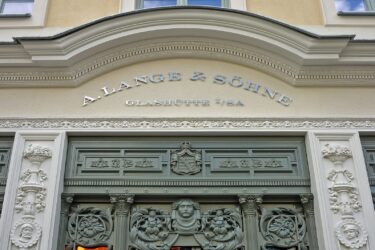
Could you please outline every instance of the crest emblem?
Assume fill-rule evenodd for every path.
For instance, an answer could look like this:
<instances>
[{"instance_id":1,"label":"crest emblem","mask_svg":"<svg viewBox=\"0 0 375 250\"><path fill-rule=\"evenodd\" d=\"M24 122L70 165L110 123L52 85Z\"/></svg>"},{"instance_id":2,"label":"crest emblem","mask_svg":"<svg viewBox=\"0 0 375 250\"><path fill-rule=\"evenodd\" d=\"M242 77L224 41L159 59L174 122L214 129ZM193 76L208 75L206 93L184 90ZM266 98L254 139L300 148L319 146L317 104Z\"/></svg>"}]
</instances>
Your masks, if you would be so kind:
<instances>
[{"instance_id":1,"label":"crest emblem","mask_svg":"<svg viewBox=\"0 0 375 250\"><path fill-rule=\"evenodd\" d=\"M199 173L201 170L201 152L195 150L191 150L191 145L187 142L183 142L181 145L181 149L179 150L175 150L171 152L171 168L174 173L181 175L193 175Z\"/></svg>"}]
</instances>

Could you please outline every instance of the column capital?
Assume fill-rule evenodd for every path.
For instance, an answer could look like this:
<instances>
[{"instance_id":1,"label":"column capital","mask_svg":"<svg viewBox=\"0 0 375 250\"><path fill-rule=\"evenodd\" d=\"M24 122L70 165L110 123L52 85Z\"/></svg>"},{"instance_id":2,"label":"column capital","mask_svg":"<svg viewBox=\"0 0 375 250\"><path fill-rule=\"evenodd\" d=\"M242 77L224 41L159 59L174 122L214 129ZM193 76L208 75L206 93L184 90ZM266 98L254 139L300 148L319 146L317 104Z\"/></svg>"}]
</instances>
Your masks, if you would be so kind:
<instances>
[{"instance_id":1,"label":"column capital","mask_svg":"<svg viewBox=\"0 0 375 250\"><path fill-rule=\"evenodd\" d=\"M115 211L116 215L128 215L130 211L130 209L134 201L134 195L132 194L111 194L110 197L110 201L115 207Z\"/></svg>"},{"instance_id":2,"label":"column capital","mask_svg":"<svg viewBox=\"0 0 375 250\"><path fill-rule=\"evenodd\" d=\"M240 205L245 215L252 215L254 216L258 207L263 201L263 195L257 194L253 194L255 195L238 195Z\"/></svg>"}]
</instances>

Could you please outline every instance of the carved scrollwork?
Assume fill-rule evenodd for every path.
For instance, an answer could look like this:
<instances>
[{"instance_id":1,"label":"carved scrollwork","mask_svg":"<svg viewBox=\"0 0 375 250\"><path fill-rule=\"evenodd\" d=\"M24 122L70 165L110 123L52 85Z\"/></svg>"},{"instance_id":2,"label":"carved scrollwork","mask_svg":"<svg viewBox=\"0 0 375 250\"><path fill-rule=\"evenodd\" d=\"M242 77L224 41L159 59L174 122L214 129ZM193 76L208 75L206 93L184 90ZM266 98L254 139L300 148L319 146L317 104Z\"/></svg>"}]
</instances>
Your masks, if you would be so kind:
<instances>
[{"instance_id":1,"label":"carved scrollwork","mask_svg":"<svg viewBox=\"0 0 375 250\"><path fill-rule=\"evenodd\" d=\"M191 146L189 142L185 142L181 144L181 148L180 150L176 150L171 152L171 168L174 173L181 175L193 175L199 173L201 170L201 152L195 150L191 150Z\"/></svg>"},{"instance_id":2,"label":"carved scrollwork","mask_svg":"<svg viewBox=\"0 0 375 250\"><path fill-rule=\"evenodd\" d=\"M110 209L102 209L90 207L79 209L71 214L68 223L68 232L70 240L69 249L71 249L75 245L79 245L85 247L89 247L106 246L110 245L108 242L112 232L113 223Z\"/></svg>"},{"instance_id":3,"label":"carved scrollwork","mask_svg":"<svg viewBox=\"0 0 375 250\"><path fill-rule=\"evenodd\" d=\"M260 227L262 235L265 241L264 246L265 249L269 249L266 247L275 247L286 248L297 247L303 244L306 232L306 226L305 221L302 214L294 210L285 208L277 208L270 210L263 208L260 223Z\"/></svg>"},{"instance_id":4,"label":"carved scrollwork","mask_svg":"<svg viewBox=\"0 0 375 250\"><path fill-rule=\"evenodd\" d=\"M345 219L338 224L336 228L336 235L340 243L345 246L351 249L358 249L366 245L367 243L368 233L360 223L354 219Z\"/></svg>"},{"instance_id":5,"label":"carved scrollwork","mask_svg":"<svg viewBox=\"0 0 375 250\"><path fill-rule=\"evenodd\" d=\"M20 248L28 248L34 246L38 241L40 239L42 230L40 225L37 222L33 221L33 218L24 218L23 220L16 223L13 227L11 231L10 238L12 243L16 246Z\"/></svg>"}]
</instances>

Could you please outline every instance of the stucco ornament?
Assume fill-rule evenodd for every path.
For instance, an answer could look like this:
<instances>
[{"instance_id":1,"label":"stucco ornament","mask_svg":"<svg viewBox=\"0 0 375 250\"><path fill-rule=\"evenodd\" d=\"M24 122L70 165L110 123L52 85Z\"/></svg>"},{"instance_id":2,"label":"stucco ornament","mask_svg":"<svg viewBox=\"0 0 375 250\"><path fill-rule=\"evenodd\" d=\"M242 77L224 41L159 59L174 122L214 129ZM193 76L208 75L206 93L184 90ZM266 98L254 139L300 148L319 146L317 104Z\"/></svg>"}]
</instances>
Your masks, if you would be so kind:
<instances>
[{"instance_id":1,"label":"stucco ornament","mask_svg":"<svg viewBox=\"0 0 375 250\"><path fill-rule=\"evenodd\" d=\"M206 213L202 214L198 203L190 199L182 199L172 203L172 211L168 213L152 208L133 210L131 220L130 245L136 249L145 250L169 250L179 237L190 236L194 236L198 244L205 250L234 250L242 246L243 234L240 212L224 208L210 210Z\"/></svg>"},{"instance_id":2,"label":"stucco ornament","mask_svg":"<svg viewBox=\"0 0 375 250\"><path fill-rule=\"evenodd\" d=\"M260 222L260 226L261 232L263 237L266 242L264 245L264 249L268 249L268 247L273 247L288 248L297 247L303 244L306 232L306 225L302 214L297 211L292 209L282 208L277 208L270 210L263 208Z\"/></svg>"},{"instance_id":3,"label":"stucco ornament","mask_svg":"<svg viewBox=\"0 0 375 250\"><path fill-rule=\"evenodd\" d=\"M352 153L350 149L348 147L338 144L326 144L323 148L322 150L322 154L324 158L326 158L335 164L341 164L345 162L348 159L352 157Z\"/></svg>"},{"instance_id":4,"label":"stucco ornament","mask_svg":"<svg viewBox=\"0 0 375 250\"><path fill-rule=\"evenodd\" d=\"M90 207L79 209L71 214L68 223L68 232L70 240L69 249L74 249L75 246L91 247L104 246L109 246L108 240L112 234L113 223L110 209L102 209Z\"/></svg>"},{"instance_id":5,"label":"stucco ornament","mask_svg":"<svg viewBox=\"0 0 375 250\"><path fill-rule=\"evenodd\" d=\"M181 145L181 149L179 150L175 150L171 152L171 168L174 173L181 175L193 175L199 173L201 170L201 152L194 150L191 149L191 145L187 142L183 142Z\"/></svg>"},{"instance_id":6,"label":"stucco ornament","mask_svg":"<svg viewBox=\"0 0 375 250\"><path fill-rule=\"evenodd\" d=\"M336 228L336 235L341 244L349 248L350 249L358 249L366 245L367 243L368 233L360 223L354 219L345 219L338 224Z\"/></svg>"},{"instance_id":7,"label":"stucco ornament","mask_svg":"<svg viewBox=\"0 0 375 250\"><path fill-rule=\"evenodd\" d=\"M36 245L41 236L42 230L40 225L31 218L25 218L21 221L20 221L14 225L11 231L10 238L12 243L17 247L26 249Z\"/></svg>"},{"instance_id":8,"label":"stucco ornament","mask_svg":"<svg viewBox=\"0 0 375 250\"><path fill-rule=\"evenodd\" d=\"M39 164L43 162L52 156L52 154L51 150L47 147L46 147L39 145L30 144L24 151L24 158L29 160L30 162L34 163Z\"/></svg>"}]
</instances>

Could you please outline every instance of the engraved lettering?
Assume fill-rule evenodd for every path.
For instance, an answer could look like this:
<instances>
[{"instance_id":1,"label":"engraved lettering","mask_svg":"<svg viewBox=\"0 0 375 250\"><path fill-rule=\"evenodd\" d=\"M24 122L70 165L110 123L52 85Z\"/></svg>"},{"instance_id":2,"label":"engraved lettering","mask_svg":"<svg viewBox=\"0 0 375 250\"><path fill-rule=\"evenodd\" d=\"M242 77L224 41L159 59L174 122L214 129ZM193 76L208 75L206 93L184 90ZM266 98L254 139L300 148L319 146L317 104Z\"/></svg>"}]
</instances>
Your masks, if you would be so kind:
<instances>
[{"instance_id":1,"label":"engraved lettering","mask_svg":"<svg viewBox=\"0 0 375 250\"><path fill-rule=\"evenodd\" d=\"M180 81L182 77L181 78L181 73L175 72L170 72L168 73L169 79L169 81Z\"/></svg>"},{"instance_id":2,"label":"engraved lettering","mask_svg":"<svg viewBox=\"0 0 375 250\"><path fill-rule=\"evenodd\" d=\"M214 79L213 83L220 84L222 85L226 83L226 77L222 75L216 75L214 78Z\"/></svg>"},{"instance_id":3,"label":"engraved lettering","mask_svg":"<svg viewBox=\"0 0 375 250\"><path fill-rule=\"evenodd\" d=\"M276 101L282 105L287 106L289 106L292 101L292 99L284 95L281 95L279 99Z\"/></svg>"},{"instance_id":4,"label":"engraved lettering","mask_svg":"<svg viewBox=\"0 0 375 250\"><path fill-rule=\"evenodd\" d=\"M92 103L92 102L96 101L96 99L89 96L84 96L83 99L83 105L81 106L85 106Z\"/></svg>"},{"instance_id":5,"label":"engraved lettering","mask_svg":"<svg viewBox=\"0 0 375 250\"><path fill-rule=\"evenodd\" d=\"M155 83L159 83L164 81L164 76L161 74L153 74L155 75L151 75L149 78L150 82Z\"/></svg>"},{"instance_id":6,"label":"engraved lettering","mask_svg":"<svg viewBox=\"0 0 375 250\"><path fill-rule=\"evenodd\" d=\"M120 84L120 86L118 90L119 91L123 91L121 90L132 88L132 86L131 86L126 82L122 81Z\"/></svg>"},{"instance_id":7,"label":"engraved lettering","mask_svg":"<svg viewBox=\"0 0 375 250\"><path fill-rule=\"evenodd\" d=\"M141 83L146 84L148 83L148 76L137 76L139 77L135 77L134 79L136 83L136 86L139 86L143 84Z\"/></svg>"},{"instance_id":8,"label":"engraved lettering","mask_svg":"<svg viewBox=\"0 0 375 250\"><path fill-rule=\"evenodd\" d=\"M100 89L104 92L104 96L107 96L117 92L115 88L112 89L112 91L109 91L108 87L104 87Z\"/></svg>"},{"instance_id":9,"label":"engraved lettering","mask_svg":"<svg viewBox=\"0 0 375 250\"><path fill-rule=\"evenodd\" d=\"M244 88L246 90L251 91L255 93L259 93L258 92L261 86L259 84L255 83L252 83L249 79L249 82L248 80Z\"/></svg>"},{"instance_id":10,"label":"engraved lettering","mask_svg":"<svg viewBox=\"0 0 375 250\"><path fill-rule=\"evenodd\" d=\"M264 93L261 95L266 96L268 95L271 99L275 99L274 98L278 93L275 91L267 87L264 87Z\"/></svg>"},{"instance_id":11,"label":"engraved lettering","mask_svg":"<svg viewBox=\"0 0 375 250\"><path fill-rule=\"evenodd\" d=\"M243 85L243 81L241 77L237 76L234 76L230 82L229 83L231 86L236 87L241 87Z\"/></svg>"},{"instance_id":12,"label":"engraved lettering","mask_svg":"<svg viewBox=\"0 0 375 250\"><path fill-rule=\"evenodd\" d=\"M190 80L195 81L199 81L197 80L204 81L206 80L206 77L203 72L194 72L193 75Z\"/></svg>"}]
</instances>

